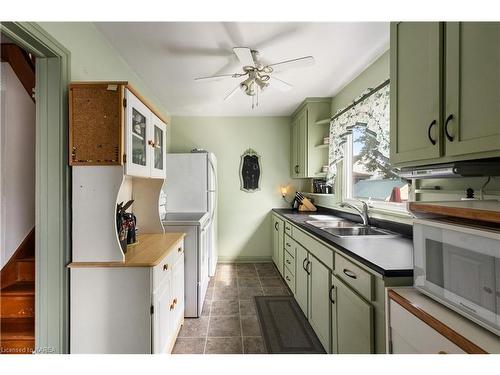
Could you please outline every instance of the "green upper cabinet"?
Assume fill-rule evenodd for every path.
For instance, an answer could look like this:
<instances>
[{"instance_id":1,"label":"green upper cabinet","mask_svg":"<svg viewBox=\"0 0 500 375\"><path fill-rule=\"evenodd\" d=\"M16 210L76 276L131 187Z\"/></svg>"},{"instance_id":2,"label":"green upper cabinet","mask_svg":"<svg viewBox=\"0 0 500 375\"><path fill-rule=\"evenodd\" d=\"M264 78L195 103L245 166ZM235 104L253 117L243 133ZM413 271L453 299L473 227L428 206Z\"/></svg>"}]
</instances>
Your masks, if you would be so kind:
<instances>
[{"instance_id":1,"label":"green upper cabinet","mask_svg":"<svg viewBox=\"0 0 500 375\"><path fill-rule=\"evenodd\" d=\"M500 23L476 22L446 23L446 95L445 118L447 122L445 129L445 143L446 155L453 156L468 154L483 153L495 151L499 154L500 144Z\"/></svg>"},{"instance_id":2,"label":"green upper cabinet","mask_svg":"<svg viewBox=\"0 0 500 375\"><path fill-rule=\"evenodd\" d=\"M323 177L322 166L328 164L328 147L323 147L323 138L329 136L329 124L331 104L331 98L307 98L297 109L292 115L291 130L291 155L290 170L292 178L306 178Z\"/></svg>"},{"instance_id":3,"label":"green upper cabinet","mask_svg":"<svg viewBox=\"0 0 500 375\"><path fill-rule=\"evenodd\" d=\"M392 164L422 160L441 156L441 92L442 34L442 24L435 22L399 22L391 24L390 44L391 62L390 72L391 86L390 140L391 146L391 160Z\"/></svg>"},{"instance_id":4,"label":"green upper cabinet","mask_svg":"<svg viewBox=\"0 0 500 375\"><path fill-rule=\"evenodd\" d=\"M394 166L412 166L500 156L500 58L500 23L476 22L399 22L391 24L391 160Z\"/></svg>"}]
</instances>

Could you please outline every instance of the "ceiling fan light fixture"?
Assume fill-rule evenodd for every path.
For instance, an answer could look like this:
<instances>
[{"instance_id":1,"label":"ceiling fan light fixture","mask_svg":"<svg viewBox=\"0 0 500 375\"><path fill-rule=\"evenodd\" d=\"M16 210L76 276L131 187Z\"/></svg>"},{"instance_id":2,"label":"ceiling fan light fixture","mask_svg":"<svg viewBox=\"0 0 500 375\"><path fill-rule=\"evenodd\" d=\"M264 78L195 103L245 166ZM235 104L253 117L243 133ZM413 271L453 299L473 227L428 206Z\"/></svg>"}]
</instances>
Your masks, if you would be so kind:
<instances>
[{"instance_id":1,"label":"ceiling fan light fixture","mask_svg":"<svg viewBox=\"0 0 500 375\"><path fill-rule=\"evenodd\" d=\"M269 86L269 83L265 80L259 77L260 78L256 78L255 81L258 86L262 91Z\"/></svg>"}]
</instances>

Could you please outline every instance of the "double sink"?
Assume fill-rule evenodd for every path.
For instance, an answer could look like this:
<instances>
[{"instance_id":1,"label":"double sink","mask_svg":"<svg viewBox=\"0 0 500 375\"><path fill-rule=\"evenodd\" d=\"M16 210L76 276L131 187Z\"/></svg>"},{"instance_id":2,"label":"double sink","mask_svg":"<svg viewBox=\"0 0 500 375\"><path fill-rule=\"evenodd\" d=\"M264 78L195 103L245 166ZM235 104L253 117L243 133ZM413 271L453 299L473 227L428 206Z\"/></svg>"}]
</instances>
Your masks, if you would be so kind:
<instances>
[{"instance_id":1,"label":"double sink","mask_svg":"<svg viewBox=\"0 0 500 375\"><path fill-rule=\"evenodd\" d=\"M352 238L361 237L384 237L384 238L397 236L397 234L384 230L346 220L338 217L326 215L309 215L311 219L304 222L334 236L343 238L346 237Z\"/></svg>"}]
</instances>

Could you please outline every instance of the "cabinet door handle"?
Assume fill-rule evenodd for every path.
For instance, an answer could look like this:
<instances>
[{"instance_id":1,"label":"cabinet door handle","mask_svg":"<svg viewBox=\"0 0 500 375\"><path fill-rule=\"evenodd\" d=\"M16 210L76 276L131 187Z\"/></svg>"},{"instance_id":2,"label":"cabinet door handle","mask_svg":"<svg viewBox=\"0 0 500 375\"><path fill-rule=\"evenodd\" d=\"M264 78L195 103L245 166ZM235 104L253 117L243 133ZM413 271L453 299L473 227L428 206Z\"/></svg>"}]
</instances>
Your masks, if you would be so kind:
<instances>
[{"instance_id":1,"label":"cabinet door handle","mask_svg":"<svg viewBox=\"0 0 500 375\"><path fill-rule=\"evenodd\" d=\"M310 275L309 265L311 264L311 261L308 260L306 265L306 269L305 269L308 275Z\"/></svg>"},{"instance_id":2,"label":"cabinet door handle","mask_svg":"<svg viewBox=\"0 0 500 375\"><path fill-rule=\"evenodd\" d=\"M290 243L287 242L286 245L287 247L291 247Z\"/></svg>"},{"instance_id":3,"label":"cabinet door handle","mask_svg":"<svg viewBox=\"0 0 500 375\"><path fill-rule=\"evenodd\" d=\"M451 142L454 140L454 137L449 133L448 128L449 122L454 118L453 114L450 114L447 118L445 122L444 131L445 129L445 134L448 140Z\"/></svg>"},{"instance_id":4,"label":"cabinet door handle","mask_svg":"<svg viewBox=\"0 0 500 375\"><path fill-rule=\"evenodd\" d=\"M332 304L335 304L335 302L333 298L333 294L332 296L334 289L334 285L332 285L329 292L329 298Z\"/></svg>"},{"instance_id":5,"label":"cabinet door handle","mask_svg":"<svg viewBox=\"0 0 500 375\"><path fill-rule=\"evenodd\" d=\"M307 258L304 258L303 263L303 268L305 272L308 272L306 268L305 262L306 263L307 262Z\"/></svg>"},{"instance_id":6,"label":"cabinet door handle","mask_svg":"<svg viewBox=\"0 0 500 375\"><path fill-rule=\"evenodd\" d=\"M278 222L275 222L274 226L276 231L280 230L278 228Z\"/></svg>"},{"instance_id":7,"label":"cabinet door handle","mask_svg":"<svg viewBox=\"0 0 500 375\"><path fill-rule=\"evenodd\" d=\"M173 305L177 304L177 298L174 298L173 303Z\"/></svg>"},{"instance_id":8,"label":"cabinet door handle","mask_svg":"<svg viewBox=\"0 0 500 375\"><path fill-rule=\"evenodd\" d=\"M287 264L291 264L291 263L287 258L286 262Z\"/></svg>"},{"instance_id":9,"label":"cabinet door handle","mask_svg":"<svg viewBox=\"0 0 500 375\"><path fill-rule=\"evenodd\" d=\"M169 266L168 264L164 264L163 266L163 270L165 271L168 270Z\"/></svg>"},{"instance_id":10,"label":"cabinet door handle","mask_svg":"<svg viewBox=\"0 0 500 375\"><path fill-rule=\"evenodd\" d=\"M438 124L437 123L436 120L433 120L429 126L428 129L428 134L427 134L430 141L432 145L436 145L436 140L433 139L431 135L431 131L433 126Z\"/></svg>"},{"instance_id":11,"label":"cabinet door handle","mask_svg":"<svg viewBox=\"0 0 500 375\"><path fill-rule=\"evenodd\" d=\"M354 272L344 268L343 271L344 274L349 277L355 279L357 279L357 275Z\"/></svg>"},{"instance_id":12,"label":"cabinet door handle","mask_svg":"<svg viewBox=\"0 0 500 375\"><path fill-rule=\"evenodd\" d=\"M439 354L448 354L446 351L442 351L442 350L437 353Z\"/></svg>"},{"instance_id":13,"label":"cabinet door handle","mask_svg":"<svg viewBox=\"0 0 500 375\"><path fill-rule=\"evenodd\" d=\"M175 307L174 304L171 304L170 306L170 310L171 312L174 308Z\"/></svg>"},{"instance_id":14,"label":"cabinet door handle","mask_svg":"<svg viewBox=\"0 0 500 375\"><path fill-rule=\"evenodd\" d=\"M296 171L294 172L298 174L299 172L299 165L296 165L294 170Z\"/></svg>"},{"instance_id":15,"label":"cabinet door handle","mask_svg":"<svg viewBox=\"0 0 500 375\"><path fill-rule=\"evenodd\" d=\"M179 247L178 250L179 253L183 252L182 251L182 247Z\"/></svg>"},{"instance_id":16,"label":"cabinet door handle","mask_svg":"<svg viewBox=\"0 0 500 375\"><path fill-rule=\"evenodd\" d=\"M290 282L291 282L291 279L287 276L286 275L285 279Z\"/></svg>"}]
</instances>

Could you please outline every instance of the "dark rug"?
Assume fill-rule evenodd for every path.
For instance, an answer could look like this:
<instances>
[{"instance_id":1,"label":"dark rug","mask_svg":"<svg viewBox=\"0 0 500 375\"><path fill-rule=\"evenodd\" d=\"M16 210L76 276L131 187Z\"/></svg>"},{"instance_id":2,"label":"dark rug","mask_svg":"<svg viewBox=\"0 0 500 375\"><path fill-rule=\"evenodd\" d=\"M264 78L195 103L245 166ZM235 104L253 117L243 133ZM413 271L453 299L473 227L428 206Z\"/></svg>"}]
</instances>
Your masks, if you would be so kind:
<instances>
[{"instance_id":1,"label":"dark rug","mask_svg":"<svg viewBox=\"0 0 500 375\"><path fill-rule=\"evenodd\" d=\"M258 318L267 352L271 354L321 354L326 353L322 345L293 296L255 296Z\"/></svg>"}]
</instances>

